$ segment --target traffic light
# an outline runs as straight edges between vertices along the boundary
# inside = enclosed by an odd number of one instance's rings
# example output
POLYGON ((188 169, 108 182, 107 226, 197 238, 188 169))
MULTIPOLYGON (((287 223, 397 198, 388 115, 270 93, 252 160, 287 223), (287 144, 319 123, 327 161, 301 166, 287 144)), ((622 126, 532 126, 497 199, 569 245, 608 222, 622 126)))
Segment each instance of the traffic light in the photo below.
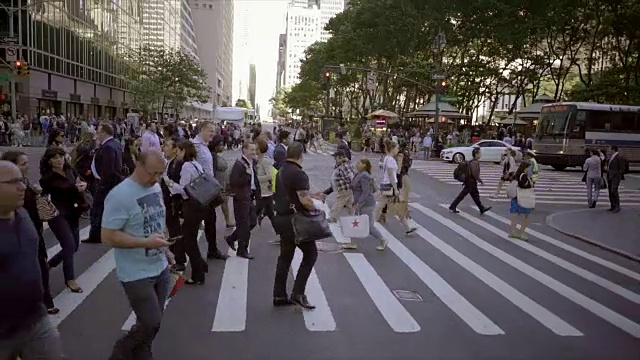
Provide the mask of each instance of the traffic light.
POLYGON ((15 73, 19 76, 25 76, 29 74, 29 68, 27 63, 21 60, 17 60, 14 64, 15 73))
POLYGON ((326 80, 330 80, 331 78, 331 72, 327 71, 324 75, 326 80))
POLYGON ((437 93, 442 94, 446 93, 448 89, 449 84, 448 83, 446 80, 438 80, 437 84, 436 85, 436 89, 437 93))

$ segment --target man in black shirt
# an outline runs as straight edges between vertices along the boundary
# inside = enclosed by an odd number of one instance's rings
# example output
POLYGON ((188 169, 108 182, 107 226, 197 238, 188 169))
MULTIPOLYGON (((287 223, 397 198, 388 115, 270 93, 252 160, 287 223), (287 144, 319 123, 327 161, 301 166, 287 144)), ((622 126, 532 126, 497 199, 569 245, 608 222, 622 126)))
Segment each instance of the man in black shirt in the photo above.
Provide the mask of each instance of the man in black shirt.
POLYGON ((43 293, 38 255, 39 236, 27 212, 22 206, 24 201, 25 185, 22 174, 17 166, 8 161, 0 161, 0 232, 2 236, 0 243, 0 359, 12 359, 19 355, 24 359, 42 359, 59 360, 64 359, 59 334, 48 317, 43 301, 43 293))
POLYGON ((324 199, 322 193, 311 194, 309 179, 301 166, 304 149, 302 144, 296 141, 288 146, 286 159, 280 168, 276 181, 276 189, 274 197, 276 215, 272 224, 281 237, 280 254, 278 258, 274 284, 273 301, 273 306, 283 306, 296 304, 307 309, 315 309, 315 306, 309 303, 305 294, 306 284, 317 258, 317 247, 314 241, 296 243, 295 237, 291 223, 291 218, 294 212, 306 212, 315 210, 313 199, 324 199), (287 296, 286 287, 289 270, 297 247, 302 251, 303 257, 296 276, 291 296, 287 296))

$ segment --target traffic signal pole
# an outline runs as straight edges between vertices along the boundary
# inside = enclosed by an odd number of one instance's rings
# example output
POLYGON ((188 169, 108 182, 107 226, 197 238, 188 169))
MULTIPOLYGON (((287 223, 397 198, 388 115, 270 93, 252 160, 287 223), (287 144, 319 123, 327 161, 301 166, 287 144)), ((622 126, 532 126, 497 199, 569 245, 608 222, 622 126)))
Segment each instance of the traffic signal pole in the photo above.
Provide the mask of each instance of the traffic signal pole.
MULTIPOLYGON (((13 120, 15 121, 17 117, 17 112, 16 91, 16 71, 15 64, 13 65, 13 69, 11 69, 11 63, 10 66, 10 86, 11 108, 11 115, 13 120)), ((14 36, 14 26, 13 11, 8 12, 9 16, 9 22, 10 32, 9 36, 12 37, 14 36)), ((21 47, 21 42, 20 45, 21 47)))

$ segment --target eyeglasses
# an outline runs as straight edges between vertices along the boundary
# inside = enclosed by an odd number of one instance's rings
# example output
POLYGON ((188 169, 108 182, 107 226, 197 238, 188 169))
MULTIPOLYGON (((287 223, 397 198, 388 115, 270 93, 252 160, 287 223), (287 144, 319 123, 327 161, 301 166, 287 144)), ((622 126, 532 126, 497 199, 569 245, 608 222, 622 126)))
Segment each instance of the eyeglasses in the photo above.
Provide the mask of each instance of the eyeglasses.
POLYGON ((22 185, 26 184, 26 180, 23 178, 15 178, 13 179, 12 179, 0 181, 0 184, 19 185, 22 184, 22 185))

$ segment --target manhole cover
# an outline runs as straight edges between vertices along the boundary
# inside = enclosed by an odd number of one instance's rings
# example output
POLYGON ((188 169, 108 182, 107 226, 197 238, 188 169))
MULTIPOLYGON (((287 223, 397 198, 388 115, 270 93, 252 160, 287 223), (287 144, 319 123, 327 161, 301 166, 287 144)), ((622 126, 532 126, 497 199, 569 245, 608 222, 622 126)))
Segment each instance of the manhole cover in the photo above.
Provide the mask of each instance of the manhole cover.
POLYGON ((408 290, 393 290, 394 295, 399 299, 401 300, 412 301, 423 301, 423 298, 416 292, 408 290))
POLYGON ((317 250, 320 252, 333 253, 342 252, 342 248, 340 244, 334 243, 316 241, 317 250))

